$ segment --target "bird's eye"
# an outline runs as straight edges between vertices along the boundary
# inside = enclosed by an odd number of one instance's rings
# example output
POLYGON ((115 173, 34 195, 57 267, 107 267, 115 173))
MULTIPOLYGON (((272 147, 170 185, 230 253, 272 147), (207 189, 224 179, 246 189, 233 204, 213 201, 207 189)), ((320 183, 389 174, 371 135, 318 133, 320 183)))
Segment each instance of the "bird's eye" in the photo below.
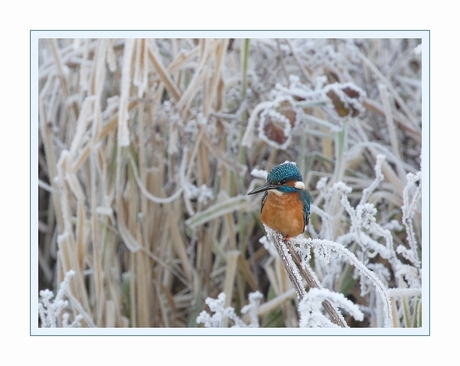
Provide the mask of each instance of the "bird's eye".
POLYGON ((285 184, 286 183, 286 179, 284 179, 279 183, 281 184, 285 184))

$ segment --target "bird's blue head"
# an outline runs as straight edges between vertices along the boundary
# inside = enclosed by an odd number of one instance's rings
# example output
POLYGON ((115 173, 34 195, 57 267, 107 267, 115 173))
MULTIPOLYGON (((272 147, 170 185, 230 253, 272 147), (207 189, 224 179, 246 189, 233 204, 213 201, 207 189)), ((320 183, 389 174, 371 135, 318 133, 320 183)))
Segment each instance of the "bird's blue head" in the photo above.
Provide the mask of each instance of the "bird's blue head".
POLYGON ((269 190, 275 190, 282 193, 290 193, 297 192, 305 189, 305 185, 302 181, 302 177, 299 170, 295 164, 291 163, 283 163, 273 168, 273 169, 268 175, 266 184, 248 193, 249 195, 269 190))

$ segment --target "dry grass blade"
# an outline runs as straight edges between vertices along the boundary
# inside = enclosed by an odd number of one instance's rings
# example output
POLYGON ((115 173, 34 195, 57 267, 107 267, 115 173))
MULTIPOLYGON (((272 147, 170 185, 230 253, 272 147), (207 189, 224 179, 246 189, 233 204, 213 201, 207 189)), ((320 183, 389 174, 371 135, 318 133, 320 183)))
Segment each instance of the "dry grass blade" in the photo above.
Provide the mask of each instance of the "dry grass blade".
POLYGON ((149 43, 148 48, 148 56, 160 78, 160 80, 164 83, 166 88, 174 100, 177 102, 181 99, 181 93, 179 89, 175 85, 169 73, 165 67, 164 67, 162 62, 158 54, 155 46, 153 43, 149 43))
POLYGON ((242 195, 234 197, 225 198, 221 201, 201 212, 196 214, 185 222, 192 229, 225 215, 225 214, 248 208, 247 207, 247 198, 242 195))

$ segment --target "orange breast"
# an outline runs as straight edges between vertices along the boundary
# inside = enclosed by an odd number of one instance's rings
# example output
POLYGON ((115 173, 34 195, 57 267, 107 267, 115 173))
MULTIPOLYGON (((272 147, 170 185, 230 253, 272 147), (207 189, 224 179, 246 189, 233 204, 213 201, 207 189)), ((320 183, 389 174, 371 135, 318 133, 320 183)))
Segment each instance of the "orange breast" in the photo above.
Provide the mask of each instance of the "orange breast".
POLYGON ((269 191, 263 207, 261 215, 261 221, 272 229, 280 232, 286 236, 294 237, 303 233, 305 229, 304 222, 304 218, 303 205, 299 198, 299 194, 284 194, 280 196, 272 192, 269 191))

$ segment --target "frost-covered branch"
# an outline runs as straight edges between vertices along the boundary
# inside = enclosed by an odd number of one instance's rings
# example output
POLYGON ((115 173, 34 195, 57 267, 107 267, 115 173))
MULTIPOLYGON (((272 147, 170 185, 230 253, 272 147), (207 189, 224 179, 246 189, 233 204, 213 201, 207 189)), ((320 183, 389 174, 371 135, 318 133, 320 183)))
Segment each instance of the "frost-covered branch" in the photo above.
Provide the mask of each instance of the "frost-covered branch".
POLYGON ((223 327, 225 318, 234 321, 233 327, 259 327, 258 314, 258 309, 260 305, 260 302, 263 297, 259 291, 257 291, 249 294, 249 304, 244 306, 241 310, 241 314, 249 314, 250 323, 246 324, 236 313, 233 307, 225 307, 225 301, 226 297, 225 293, 220 293, 217 299, 210 298, 206 298, 205 302, 208 306, 212 314, 210 314, 203 310, 198 316, 196 320, 198 324, 202 324, 207 328, 218 328, 223 327))
POLYGON ((358 260, 356 256, 342 245, 333 241, 321 239, 300 239, 297 243, 301 242, 305 244, 298 248, 299 253, 301 256, 305 256, 309 255, 310 247, 321 249, 316 253, 323 252, 329 253, 330 249, 336 252, 342 257, 343 257, 367 278, 371 281, 380 297, 383 305, 384 321, 384 327, 390 327, 392 323, 391 303, 386 293, 386 288, 380 279, 360 261, 358 260))
POLYGON ((357 320, 362 322, 364 315, 359 308, 359 307, 339 293, 333 292, 324 288, 311 288, 298 306, 300 316, 299 327, 337 327, 337 325, 333 323, 320 311, 323 303, 326 300, 336 307, 339 307, 345 310, 357 320))
MULTIPOLYGON (((296 291, 298 299, 301 301, 305 298, 306 292, 302 280, 302 276, 307 282, 310 288, 321 288, 321 284, 308 265, 302 265, 302 261, 298 254, 290 242, 287 241, 282 234, 264 225, 269 240, 277 250, 279 256, 288 274, 288 276, 296 291)), ((322 305, 333 323, 337 326, 344 327, 348 327, 346 322, 336 307, 334 307, 327 299, 323 299, 322 305)))
POLYGON ((362 196, 360 201, 360 205, 367 203, 371 194, 378 186, 383 180, 384 178, 382 171, 382 164, 385 159, 385 156, 381 154, 380 153, 377 157, 376 165, 375 165, 374 169, 376 176, 376 177, 369 187, 365 188, 362 193, 362 196))
POLYGON ((284 266, 291 282, 296 290, 298 299, 301 300, 305 297, 306 292, 304 286, 302 282, 302 278, 298 269, 291 255, 286 246, 285 239, 282 234, 270 228, 264 224, 268 239, 273 243, 284 266))
POLYGON ((407 236, 407 240, 409 244, 410 250, 408 250, 402 246, 398 247, 398 252, 403 255, 406 259, 410 260, 418 269, 421 265, 417 252, 417 243, 413 227, 413 217, 415 213, 415 208, 417 203, 421 196, 422 187, 421 176, 421 170, 417 174, 407 173, 407 183, 403 191, 403 202, 402 211, 403 215, 402 222, 406 229, 407 236), (409 191, 412 186, 418 184, 411 201, 409 197, 409 191))
MULTIPOLYGON (((66 273, 64 280, 61 283, 57 294, 53 302, 53 292, 47 289, 40 291, 40 297, 38 306, 38 310, 42 328, 54 328, 58 326, 59 317, 64 309, 69 305, 67 300, 64 299, 68 291, 70 279, 76 273, 71 270, 66 273)), ((79 313, 71 323, 69 323, 69 314, 65 312, 62 316, 62 323, 63 327, 80 327, 80 321, 84 318, 79 313)))

